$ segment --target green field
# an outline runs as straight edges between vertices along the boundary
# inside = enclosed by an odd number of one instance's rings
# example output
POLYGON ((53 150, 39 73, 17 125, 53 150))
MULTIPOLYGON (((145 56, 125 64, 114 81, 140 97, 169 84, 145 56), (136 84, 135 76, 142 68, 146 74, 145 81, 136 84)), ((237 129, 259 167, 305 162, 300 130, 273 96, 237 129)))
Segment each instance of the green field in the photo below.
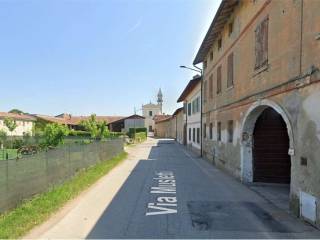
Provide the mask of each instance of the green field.
POLYGON ((6 154, 8 154, 8 159, 15 159, 17 156, 17 149, 2 149, 4 150, 0 150, 0 160, 5 160, 6 158, 6 154))

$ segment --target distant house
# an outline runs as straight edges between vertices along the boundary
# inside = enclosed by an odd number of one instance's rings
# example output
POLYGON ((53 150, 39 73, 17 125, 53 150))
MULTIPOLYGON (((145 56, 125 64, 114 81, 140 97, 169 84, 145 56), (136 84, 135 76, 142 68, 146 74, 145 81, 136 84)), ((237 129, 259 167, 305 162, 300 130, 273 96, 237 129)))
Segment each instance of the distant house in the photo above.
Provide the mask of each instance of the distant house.
MULTIPOLYGON (((81 122, 90 118, 90 116, 73 116, 70 114, 64 113, 56 116, 52 116, 36 114, 35 117, 38 119, 37 124, 41 125, 42 124, 44 125, 48 123, 54 123, 61 124, 66 126, 70 129, 79 130, 83 130, 82 125, 81 127, 81 122)), ((107 125, 115 121, 117 121, 124 118, 123 116, 96 116, 97 121, 104 121, 108 124, 107 125)))
POLYGON ((183 102, 185 109, 185 118, 186 126, 184 126, 186 132, 187 140, 186 138, 187 145, 191 147, 195 152, 200 153, 201 145, 201 78, 199 75, 195 75, 189 82, 179 97, 177 102, 183 102))
POLYGON ((154 117, 155 124, 155 128, 154 133, 155 137, 164 138, 174 138, 174 133, 172 125, 172 116, 170 115, 158 115, 154 117))
POLYGON ((22 136, 26 134, 32 135, 33 133, 33 127, 36 120, 36 118, 32 116, 25 114, 10 113, 4 112, 0 112, 0 130, 4 131, 6 132, 8 136, 22 136), (5 126, 4 121, 5 118, 10 118, 14 120, 15 121, 17 125, 16 129, 12 132, 10 132, 8 128, 5 126))
MULTIPOLYGON (((115 132, 128 132, 130 128, 137 127, 135 128, 145 127, 145 117, 138 115, 132 115, 127 117, 123 116, 96 116, 96 121, 105 121, 110 131, 115 132)), ((73 116, 70 114, 64 113, 59 115, 55 116, 40 115, 40 114, 35 115, 37 119, 37 123, 39 126, 44 125, 48 123, 54 123, 61 124, 66 126, 70 129, 79 130, 84 130, 82 126, 81 127, 81 122, 90 118, 90 116, 73 116)))
POLYGON ((110 131, 115 132, 128 132, 130 128, 141 128, 145 127, 145 117, 138 115, 135 114, 128 117, 124 117, 115 121, 108 123, 109 129, 110 131))

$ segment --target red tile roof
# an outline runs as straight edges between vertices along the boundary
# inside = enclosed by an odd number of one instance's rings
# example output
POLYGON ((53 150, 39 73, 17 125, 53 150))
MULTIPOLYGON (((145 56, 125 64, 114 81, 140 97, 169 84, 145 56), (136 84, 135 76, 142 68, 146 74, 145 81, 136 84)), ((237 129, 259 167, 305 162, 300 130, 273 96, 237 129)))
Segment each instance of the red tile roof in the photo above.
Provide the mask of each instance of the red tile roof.
POLYGON ((170 115, 155 115, 153 119, 155 122, 156 123, 166 121, 171 119, 173 117, 170 115))
POLYGON ((11 118, 15 120, 34 121, 36 121, 36 118, 33 116, 25 114, 10 113, 6 112, 0 112, 0 117, 1 119, 6 118, 11 118))

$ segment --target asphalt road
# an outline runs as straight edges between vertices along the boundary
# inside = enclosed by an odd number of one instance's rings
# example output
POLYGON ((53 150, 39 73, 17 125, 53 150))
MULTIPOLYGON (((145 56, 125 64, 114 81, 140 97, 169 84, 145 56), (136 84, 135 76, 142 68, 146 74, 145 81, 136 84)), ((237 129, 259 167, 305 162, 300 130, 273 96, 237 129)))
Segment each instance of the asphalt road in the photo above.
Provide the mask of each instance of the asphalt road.
POLYGON ((217 169, 205 161, 193 155, 182 146, 173 141, 161 140, 156 145, 146 142, 143 147, 147 150, 151 149, 148 159, 141 159, 95 225, 86 238, 320 238, 319 231, 277 207, 246 186, 217 169))

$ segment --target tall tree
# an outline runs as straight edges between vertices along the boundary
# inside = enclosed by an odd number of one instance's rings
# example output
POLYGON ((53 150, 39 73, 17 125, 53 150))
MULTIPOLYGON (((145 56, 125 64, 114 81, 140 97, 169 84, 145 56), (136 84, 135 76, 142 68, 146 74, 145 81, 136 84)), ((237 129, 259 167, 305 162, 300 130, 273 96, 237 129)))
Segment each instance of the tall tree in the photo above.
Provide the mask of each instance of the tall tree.
POLYGON ((24 112, 18 109, 13 109, 8 112, 10 113, 23 114, 24 114, 24 112))
POLYGON ((15 120, 11 118, 8 117, 4 119, 4 123, 5 125, 9 130, 12 136, 12 132, 17 128, 17 124, 15 120))

